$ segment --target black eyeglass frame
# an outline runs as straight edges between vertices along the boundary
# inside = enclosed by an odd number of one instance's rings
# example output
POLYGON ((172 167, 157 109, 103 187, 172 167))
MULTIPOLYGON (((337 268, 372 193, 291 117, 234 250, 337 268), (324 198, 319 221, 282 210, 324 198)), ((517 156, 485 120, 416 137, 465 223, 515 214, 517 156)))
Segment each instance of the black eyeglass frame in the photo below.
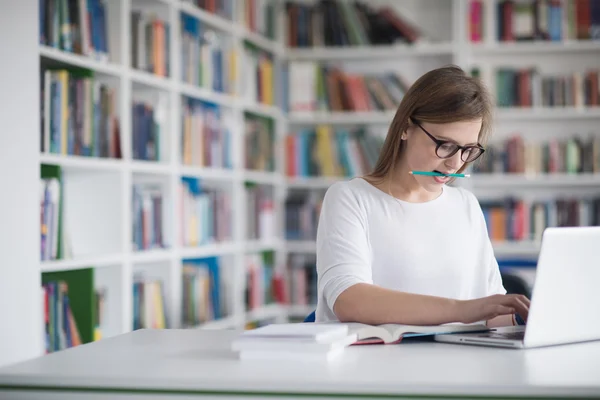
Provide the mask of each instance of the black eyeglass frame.
POLYGON ((460 149, 461 153, 461 160, 464 162, 473 162, 477 160, 485 152, 485 148, 479 144, 475 145, 461 146, 451 141, 443 140, 435 138, 432 134, 422 127, 420 123, 414 120, 412 120, 414 124, 420 128, 430 139, 436 143, 436 148, 435 152, 437 157, 441 159, 446 159, 450 158, 456 154, 460 149), (449 143, 455 146, 455 150, 445 157, 439 156, 438 151, 441 146, 448 143, 449 143), (467 161, 463 158, 465 150, 471 149, 476 147, 480 152, 477 157, 472 160, 467 161))

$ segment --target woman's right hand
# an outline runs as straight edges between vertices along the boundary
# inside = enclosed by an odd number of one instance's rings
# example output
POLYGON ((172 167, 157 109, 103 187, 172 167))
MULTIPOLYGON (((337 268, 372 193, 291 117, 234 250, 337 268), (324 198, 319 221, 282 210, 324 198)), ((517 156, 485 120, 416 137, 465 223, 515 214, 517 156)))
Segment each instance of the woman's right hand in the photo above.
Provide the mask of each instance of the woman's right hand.
POLYGON ((530 304, 530 300, 524 295, 510 294, 503 295, 499 294, 472 300, 459 300, 457 306, 459 321, 463 323, 474 323, 480 321, 487 321, 501 315, 511 315, 517 313, 522 317, 524 321, 527 321, 528 313, 530 304))

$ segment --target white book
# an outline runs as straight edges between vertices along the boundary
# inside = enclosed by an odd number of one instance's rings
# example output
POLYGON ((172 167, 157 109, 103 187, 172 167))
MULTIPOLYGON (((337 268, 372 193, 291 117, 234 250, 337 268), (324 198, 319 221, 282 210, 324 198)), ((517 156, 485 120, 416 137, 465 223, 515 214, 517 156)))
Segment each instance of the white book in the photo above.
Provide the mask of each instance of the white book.
POLYGON ((338 339, 327 343, 323 343, 307 341, 298 341, 287 339, 274 338, 270 339, 249 339, 235 340, 232 342, 231 349, 237 352, 272 352, 315 353, 326 353, 350 346, 358 340, 357 334, 350 334, 338 339))
POLYGON ((317 352, 310 353, 286 351, 246 351, 240 352, 238 356, 240 360, 275 360, 298 361, 308 361, 312 362, 319 361, 328 361, 333 359, 342 354, 344 350, 344 346, 328 352, 321 353, 317 352))
POLYGON ((320 343, 328 343, 344 337, 348 335, 348 326, 344 324, 327 324, 305 323, 283 323, 279 324, 272 324, 243 332, 236 340, 276 339, 284 339, 300 341, 306 341, 320 343))
POLYGON ((289 69, 289 80, 290 84, 289 91, 289 102, 291 111, 297 113, 315 112, 316 108, 316 81, 317 65, 311 61, 298 61, 290 64, 289 69))

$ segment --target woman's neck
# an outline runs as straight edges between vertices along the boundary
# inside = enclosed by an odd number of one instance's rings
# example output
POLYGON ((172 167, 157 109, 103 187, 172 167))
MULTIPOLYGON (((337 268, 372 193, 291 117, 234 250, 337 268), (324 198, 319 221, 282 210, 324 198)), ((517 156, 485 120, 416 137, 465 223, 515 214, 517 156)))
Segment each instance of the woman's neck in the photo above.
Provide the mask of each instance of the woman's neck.
POLYGON ((430 192, 424 189, 410 172, 410 168, 401 159, 392 170, 389 175, 384 181, 384 191, 396 198, 407 202, 416 203, 428 202, 438 197, 441 193, 442 189, 438 192, 430 192))

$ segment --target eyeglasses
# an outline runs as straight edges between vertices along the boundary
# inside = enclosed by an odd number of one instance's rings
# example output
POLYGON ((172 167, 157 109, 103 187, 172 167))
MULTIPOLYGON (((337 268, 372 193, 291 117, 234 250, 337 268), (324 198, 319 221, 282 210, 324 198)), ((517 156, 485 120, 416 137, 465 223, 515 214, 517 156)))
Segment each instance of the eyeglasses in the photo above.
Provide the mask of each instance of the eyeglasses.
POLYGON ((464 162, 473 162, 483 154, 486 150, 480 145, 475 145, 461 146, 455 143, 448 141, 437 139, 426 130, 417 122, 414 123, 436 143, 436 154, 439 158, 446 159, 452 157, 461 149, 461 160, 464 162))

